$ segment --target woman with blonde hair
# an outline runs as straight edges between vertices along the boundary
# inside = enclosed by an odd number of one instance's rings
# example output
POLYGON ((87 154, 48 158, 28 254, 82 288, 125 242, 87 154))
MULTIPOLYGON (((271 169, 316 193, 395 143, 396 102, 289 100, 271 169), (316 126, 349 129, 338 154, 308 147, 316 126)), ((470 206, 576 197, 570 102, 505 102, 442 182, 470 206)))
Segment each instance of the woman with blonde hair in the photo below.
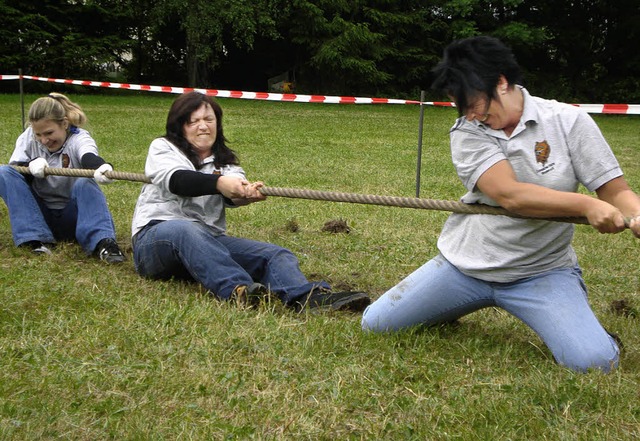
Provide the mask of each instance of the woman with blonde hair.
POLYGON ((99 156, 96 143, 87 130, 83 129, 87 119, 80 106, 57 92, 38 99, 31 105, 28 115, 29 125, 19 137, 9 165, 0 167, 0 195, 8 207, 13 237, 16 246, 30 247, 36 254, 51 254, 49 247, 59 240, 76 240, 88 255, 93 254, 106 263, 118 263, 124 261, 124 256, 116 242, 114 223, 104 195, 97 183, 106 184, 112 182, 104 173, 113 170, 112 166, 99 156), (95 169, 94 179, 45 175, 45 167, 95 169), (28 166, 31 175, 23 175, 10 165, 28 166))

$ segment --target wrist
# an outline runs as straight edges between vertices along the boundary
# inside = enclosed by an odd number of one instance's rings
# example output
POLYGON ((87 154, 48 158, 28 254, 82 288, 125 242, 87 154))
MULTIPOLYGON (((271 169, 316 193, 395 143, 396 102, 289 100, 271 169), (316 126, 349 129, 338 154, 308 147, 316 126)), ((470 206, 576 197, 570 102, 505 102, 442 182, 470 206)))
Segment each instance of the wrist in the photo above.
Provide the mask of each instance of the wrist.
POLYGON ((630 227, 631 222, 636 223, 640 223, 640 214, 636 214, 628 217, 625 217, 625 224, 627 228, 630 227))

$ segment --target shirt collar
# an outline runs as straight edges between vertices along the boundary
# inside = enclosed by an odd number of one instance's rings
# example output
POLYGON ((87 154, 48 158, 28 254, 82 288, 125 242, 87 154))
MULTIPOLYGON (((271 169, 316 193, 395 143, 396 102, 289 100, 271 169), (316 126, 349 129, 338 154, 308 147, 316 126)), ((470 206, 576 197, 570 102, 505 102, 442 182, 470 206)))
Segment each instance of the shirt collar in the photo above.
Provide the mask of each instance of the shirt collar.
POLYGON ((202 160, 201 163, 202 165, 214 162, 214 155, 210 155, 202 160))
MULTIPOLYGON (((528 123, 537 123, 539 118, 538 110, 536 106, 535 102, 527 90, 527 89, 519 85, 514 86, 519 88, 523 95, 523 111, 519 122, 510 137, 514 136, 526 129, 528 123)), ((502 130, 495 130, 488 126, 480 122, 474 120, 473 122, 487 134, 497 138, 508 139, 502 130)))
POLYGON ((516 86, 521 89, 524 98, 524 102, 523 113, 520 121, 526 124, 527 123, 532 122, 537 123, 539 119, 539 115, 537 107, 533 99, 529 93, 525 88, 521 86, 516 86))

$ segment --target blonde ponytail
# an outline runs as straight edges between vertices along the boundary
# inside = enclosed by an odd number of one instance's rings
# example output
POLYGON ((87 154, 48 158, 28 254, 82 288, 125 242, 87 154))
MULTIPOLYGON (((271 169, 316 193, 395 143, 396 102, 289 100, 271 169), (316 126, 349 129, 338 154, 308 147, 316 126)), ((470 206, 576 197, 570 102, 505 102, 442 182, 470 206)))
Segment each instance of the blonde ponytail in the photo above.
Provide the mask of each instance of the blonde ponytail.
POLYGON ((30 122, 38 121, 43 119, 55 121, 61 124, 66 116, 70 124, 79 127, 83 127, 87 121, 87 117, 79 105, 71 101, 63 94, 52 92, 48 96, 37 99, 31 106, 29 110, 28 117, 30 122))

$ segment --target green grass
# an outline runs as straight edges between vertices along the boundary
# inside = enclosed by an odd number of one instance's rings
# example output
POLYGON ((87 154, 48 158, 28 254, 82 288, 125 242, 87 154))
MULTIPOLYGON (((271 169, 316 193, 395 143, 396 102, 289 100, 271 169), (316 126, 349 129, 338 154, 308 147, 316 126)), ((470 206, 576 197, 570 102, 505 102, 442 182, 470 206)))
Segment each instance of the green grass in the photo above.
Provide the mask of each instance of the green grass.
MULTIPOLYGON (((555 365, 547 349, 527 327, 499 309, 487 309, 463 318, 457 326, 413 330, 384 336, 361 333, 358 316, 338 314, 296 315, 274 304, 255 310, 239 309, 206 297, 196 284, 148 281, 137 277, 130 259, 122 266, 106 266, 85 256, 76 244, 60 244, 51 257, 40 257, 13 246, 6 207, 0 203, 0 440, 64 439, 83 440, 120 439, 135 440, 280 439, 491 440, 495 439, 624 440, 640 437, 638 318, 612 310, 613 301, 625 300, 632 312, 637 311, 639 288, 637 257, 638 243, 628 232, 606 236, 579 225, 574 243, 589 285, 592 306, 605 326, 620 335, 625 344, 620 369, 611 374, 577 374, 555 365)), ((414 197, 419 110, 414 106, 319 105, 235 100, 219 100, 225 110, 225 130, 251 178, 273 186, 414 197)), ((376 298, 436 253, 435 244, 446 213, 431 211, 271 197, 266 201, 229 212, 230 233, 277 243, 295 251, 307 276, 329 280, 336 287, 367 290, 376 298), (351 234, 333 234, 320 231, 326 221, 343 218, 351 228, 351 234)), ((161 135, 172 95, 135 94, 114 96, 72 95, 85 109, 102 155, 120 171, 143 172, 146 151, 152 138, 161 135)), ((420 193, 422 197, 455 200, 464 192, 450 163, 447 131, 456 115, 453 109, 427 108, 420 193)), ((596 116, 634 188, 640 189, 638 117, 596 116)), ((141 184, 119 181, 104 187, 116 225, 119 241, 130 254, 130 220, 141 184)), ((19 96, 0 95, 0 157, 7 162, 21 129, 19 96)))

